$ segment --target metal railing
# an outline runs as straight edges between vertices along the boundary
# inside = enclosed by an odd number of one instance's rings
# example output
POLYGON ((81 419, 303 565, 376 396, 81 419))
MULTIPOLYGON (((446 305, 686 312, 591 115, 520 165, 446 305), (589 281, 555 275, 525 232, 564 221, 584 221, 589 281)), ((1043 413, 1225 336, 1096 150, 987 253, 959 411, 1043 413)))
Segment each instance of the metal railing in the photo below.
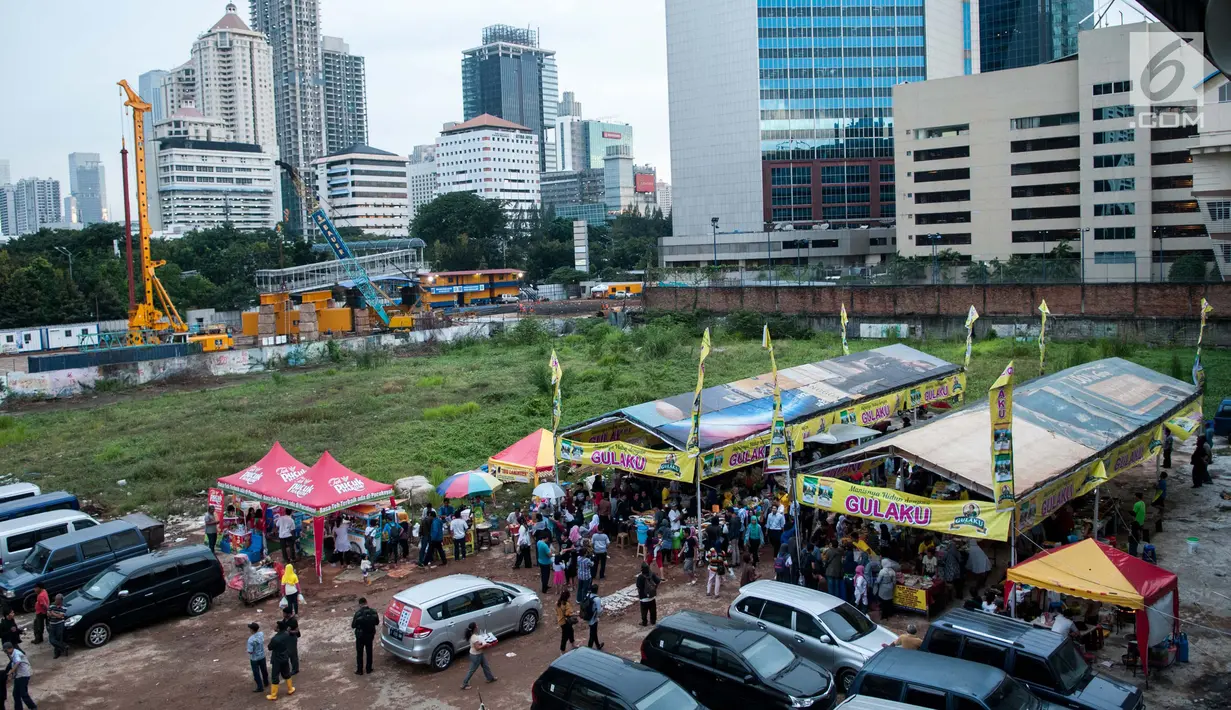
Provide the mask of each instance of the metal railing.
MULTIPOLYGON (((282 269, 258 270, 254 276, 259 293, 286 292, 296 292, 327 288, 350 278, 350 272, 345 264, 337 260, 282 269)), ((421 249, 405 249, 362 256, 354 259, 371 278, 386 276, 413 276, 417 271, 427 268, 427 264, 422 258, 421 249)))

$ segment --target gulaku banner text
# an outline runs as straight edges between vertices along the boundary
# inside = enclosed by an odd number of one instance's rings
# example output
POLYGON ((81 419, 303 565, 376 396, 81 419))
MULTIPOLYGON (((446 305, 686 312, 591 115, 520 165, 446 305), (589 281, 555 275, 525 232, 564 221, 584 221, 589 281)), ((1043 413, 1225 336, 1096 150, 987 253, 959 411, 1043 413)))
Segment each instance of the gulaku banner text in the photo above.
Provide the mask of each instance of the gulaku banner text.
POLYGON ((561 438, 557 445, 557 461, 566 461, 574 464, 610 467, 637 474, 671 480, 690 482, 694 481, 693 467, 695 461, 682 452, 671 450, 654 450, 619 442, 583 442, 561 438))

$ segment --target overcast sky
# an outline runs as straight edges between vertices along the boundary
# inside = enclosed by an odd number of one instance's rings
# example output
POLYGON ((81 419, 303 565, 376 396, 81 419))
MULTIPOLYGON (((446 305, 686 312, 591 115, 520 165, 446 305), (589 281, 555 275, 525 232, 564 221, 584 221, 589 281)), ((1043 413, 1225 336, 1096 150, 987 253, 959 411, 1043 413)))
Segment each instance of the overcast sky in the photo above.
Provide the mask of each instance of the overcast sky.
MULTIPOLYGON (((664 15, 664 0, 460 0, 322 0, 322 34, 345 38, 353 53, 366 57, 370 144, 405 155, 417 144, 432 143, 444 121, 461 120, 461 51, 479 45, 482 27, 493 23, 539 28, 542 46, 556 51, 561 91, 574 90, 587 118, 608 118, 633 124, 635 160, 657 166, 660 177, 670 177, 664 15)), ((131 144, 131 120, 125 121, 117 81, 125 77, 135 89, 139 75, 151 69, 170 69, 188 60, 193 41, 224 15, 227 0, 0 0, 0 65, 10 68, 0 119, 0 159, 10 159, 13 180, 34 176, 60 179, 62 195, 68 195, 67 154, 76 151, 101 153, 106 163, 108 198, 113 220, 122 218, 119 148, 122 130, 131 144)), ((239 15, 248 22, 248 0, 236 0, 239 15)))

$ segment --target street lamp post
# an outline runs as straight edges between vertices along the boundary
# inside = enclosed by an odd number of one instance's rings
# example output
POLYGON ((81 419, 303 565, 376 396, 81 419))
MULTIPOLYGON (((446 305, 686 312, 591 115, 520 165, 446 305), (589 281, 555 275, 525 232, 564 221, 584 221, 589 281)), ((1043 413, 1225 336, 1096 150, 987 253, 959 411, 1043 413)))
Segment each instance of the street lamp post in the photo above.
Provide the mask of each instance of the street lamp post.
POLYGON ((1084 275, 1085 257, 1084 259, 1086 233, 1091 232, 1089 227, 1080 228, 1080 232, 1079 236, 1080 240, 1079 256, 1080 260, 1079 275, 1079 280, 1083 285, 1085 280, 1084 275))
POLYGON ((74 281, 73 276, 73 260, 75 253, 61 246, 55 246, 54 248, 66 256, 68 261, 70 282, 74 281))
POLYGON ((933 233, 928 235, 927 235, 932 247, 932 259, 933 263, 932 276, 932 283, 934 286, 937 282, 938 274, 938 246, 937 242, 941 237, 942 235, 938 233, 933 233))
POLYGON ((719 221, 719 217, 712 217, 711 221, 713 236, 713 264, 716 268, 718 264, 717 255, 717 240, 719 221))

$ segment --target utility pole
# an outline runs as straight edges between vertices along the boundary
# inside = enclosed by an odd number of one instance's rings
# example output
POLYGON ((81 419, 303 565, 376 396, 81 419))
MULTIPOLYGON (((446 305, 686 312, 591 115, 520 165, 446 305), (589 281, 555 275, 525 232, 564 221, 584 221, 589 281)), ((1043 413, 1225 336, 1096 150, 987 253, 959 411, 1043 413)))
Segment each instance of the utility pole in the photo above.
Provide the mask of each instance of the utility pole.
POLYGON ((713 264, 716 268, 718 264, 717 255, 717 239, 719 223, 719 217, 712 217, 711 221, 713 236, 713 264))
POLYGON ((932 247, 932 259, 933 263, 932 276, 932 284, 936 286, 938 275, 938 240, 943 236, 938 233, 934 233, 927 235, 932 247))
POLYGON ((55 246, 54 249, 66 255, 68 261, 70 282, 74 281, 73 274, 73 263, 74 253, 61 246, 55 246))
POLYGON ((1080 237, 1080 245, 1079 256, 1080 260, 1079 275, 1079 279, 1080 283, 1084 284, 1085 248, 1086 233, 1091 232, 1089 227, 1080 228, 1079 239, 1080 237))

